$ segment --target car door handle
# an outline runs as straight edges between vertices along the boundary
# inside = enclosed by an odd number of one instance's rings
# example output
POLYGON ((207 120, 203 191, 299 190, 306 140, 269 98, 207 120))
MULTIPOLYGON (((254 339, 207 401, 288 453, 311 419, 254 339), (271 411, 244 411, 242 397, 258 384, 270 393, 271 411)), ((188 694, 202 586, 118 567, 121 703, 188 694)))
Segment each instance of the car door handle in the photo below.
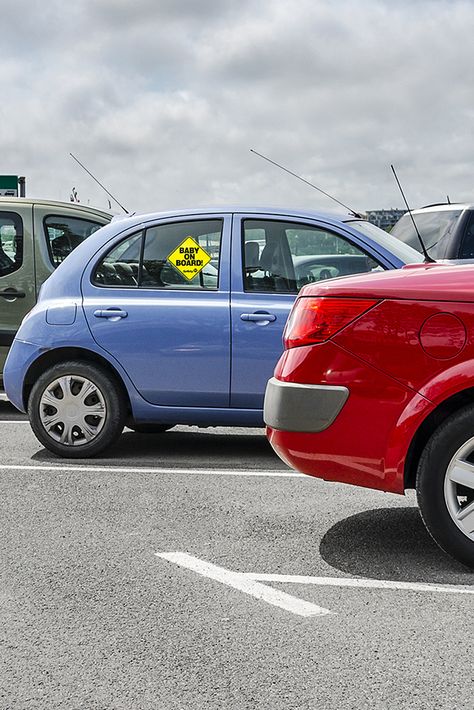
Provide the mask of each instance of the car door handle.
POLYGON ((0 296, 8 300, 9 299, 24 298, 27 296, 26 295, 25 291, 14 289, 16 288, 7 288, 1 291, 0 292, 0 296))
POLYGON ((107 309, 98 309, 94 311, 93 315, 98 318, 115 319, 119 320, 128 316, 127 312, 121 309, 113 308, 107 309))
POLYGON ((259 323, 266 323, 273 322, 277 319, 276 315, 266 312, 255 312, 253 313, 244 313, 240 315, 241 321, 249 321, 259 323))

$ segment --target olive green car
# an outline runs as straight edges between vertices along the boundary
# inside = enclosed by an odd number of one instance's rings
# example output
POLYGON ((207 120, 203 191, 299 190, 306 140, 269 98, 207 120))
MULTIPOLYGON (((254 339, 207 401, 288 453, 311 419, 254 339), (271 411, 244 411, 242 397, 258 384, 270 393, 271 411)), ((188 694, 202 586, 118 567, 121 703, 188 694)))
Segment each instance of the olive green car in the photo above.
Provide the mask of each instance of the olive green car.
POLYGON ((99 228, 110 222, 112 215, 106 212, 78 204, 23 198, 0 198, 0 389, 2 385, 1 377, 6 356, 9 348, 24 316, 35 304, 40 286, 75 247, 99 228))

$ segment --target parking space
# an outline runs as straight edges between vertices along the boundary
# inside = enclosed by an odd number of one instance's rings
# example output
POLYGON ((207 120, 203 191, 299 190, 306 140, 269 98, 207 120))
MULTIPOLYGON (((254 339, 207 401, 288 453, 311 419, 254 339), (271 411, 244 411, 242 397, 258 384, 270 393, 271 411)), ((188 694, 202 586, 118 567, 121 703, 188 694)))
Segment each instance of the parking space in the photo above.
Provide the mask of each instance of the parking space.
POLYGON ((115 449, 100 459, 73 462, 55 458, 39 445, 28 427, 7 404, 0 403, 0 436, 2 615, 4 670, 0 693, 0 708, 194 709, 199 708, 471 708, 472 640, 474 577, 460 565, 441 554, 426 533, 411 493, 406 498, 314 480, 292 473, 275 457, 260 430, 200 429, 177 428, 155 437, 125 432, 115 449))

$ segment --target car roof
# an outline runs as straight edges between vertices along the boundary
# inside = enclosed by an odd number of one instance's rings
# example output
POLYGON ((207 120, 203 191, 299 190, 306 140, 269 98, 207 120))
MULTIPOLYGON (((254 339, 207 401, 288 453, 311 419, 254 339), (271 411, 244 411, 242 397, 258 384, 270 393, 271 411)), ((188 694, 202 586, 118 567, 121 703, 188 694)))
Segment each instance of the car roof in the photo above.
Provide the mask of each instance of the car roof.
POLYGON ((116 218, 120 220, 147 221, 172 217, 189 216, 207 214, 223 214, 228 213, 273 215, 313 219, 318 219, 333 222, 347 222, 364 219, 362 217, 358 217, 353 214, 312 210, 304 208, 284 208, 268 205, 239 205, 231 204, 229 205, 205 206, 201 207, 141 213, 120 216, 116 218))
POLYGON ((454 211, 462 211, 468 209, 474 209, 474 203, 439 203, 437 204, 432 204, 416 209, 411 210, 412 214, 431 212, 454 211))
POLYGON ((2 196, 0 199, 0 207, 24 205, 34 205, 65 209, 66 208, 74 210, 78 209, 93 214, 98 214, 109 219, 112 219, 112 214, 106 211, 79 203, 41 199, 26 197, 18 197, 2 196))

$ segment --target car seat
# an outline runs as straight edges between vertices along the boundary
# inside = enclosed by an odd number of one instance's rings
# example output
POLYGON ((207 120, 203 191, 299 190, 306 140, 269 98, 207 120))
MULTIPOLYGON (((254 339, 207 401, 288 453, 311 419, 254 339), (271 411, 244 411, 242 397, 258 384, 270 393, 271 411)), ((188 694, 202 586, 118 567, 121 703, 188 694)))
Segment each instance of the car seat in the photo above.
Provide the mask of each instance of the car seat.
POLYGON ((258 242, 254 241, 245 242, 244 265, 244 284, 246 292, 255 290, 255 279, 252 278, 252 274, 260 270, 259 255, 260 247, 258 242))
POLYGON ((261 270, 265 272, 264 278, 259 280, 259 284, 266 290, 277 292, 287 292, 296 290, 296 284, 293 264, 291 260, 291 256, 288 251, 288 258, 292 264, 286 265, 279 240, 274 239, 267 242, 262 251, 259 262, 261 270))
POLYGON ((127 263, 123 262, 115 262, 115 269, 120 283, 124 285, 137 285, 137 279, 135 278, 134 271, 131 265, 127 263))

